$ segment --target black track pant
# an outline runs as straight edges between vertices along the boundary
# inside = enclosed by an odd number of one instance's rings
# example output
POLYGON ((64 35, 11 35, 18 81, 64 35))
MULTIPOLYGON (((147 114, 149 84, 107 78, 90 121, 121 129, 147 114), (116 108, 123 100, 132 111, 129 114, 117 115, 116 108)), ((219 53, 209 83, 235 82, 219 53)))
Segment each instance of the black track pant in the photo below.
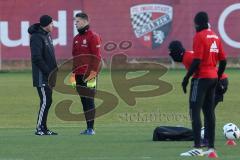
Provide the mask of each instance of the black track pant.
POLYGON ((39 93, 40 103, 40 109, 39 109, 37 122, 36 129, 39 130, 46 130, 47 128, 47 118, 50 106, 51 106, 52 102, 52 89, 47 86, 43 86, 45 87, 37 87, 38 95, 39 93))
MULTIPOLYGON (((215 90, 215 98, 214 96, 215 101, 214 106, 214 110, 217 107, 218 103, 223 101, 225 92, 227 91, 228 87, 228 80, 226 77, 225 79, 221 79, 220 82, 221 86, 219 85, 218 84, 215 90)), ((206 125, 208 125, 205 119, 204 122, 204 134, 205 132, 204 136, 205 137, 203 138, 208 140, 208 128, 210 128, 206 125)))
POLYGON ((217 79, 197 79, 193 78, 191 84, 191 89, 189 98, 190 106, 190 115, 192 123, 192 127, 194 135, 194 146, 198 148, 199 146, 200 148, 200 143, 201 135, 200 137, 201 127, 202 127, 200 115, 201 109, 202 109, 204 116, 204 118, 208 127, 207 133, 209 142, 209 148, 214 148, 215 132, 215 114, 214 109, 215 99, 214 101, 215 93, 215 88, 217 84, 217 79))
POLYGON ((95 111, 95 107, 94 98, 96 90, 95 88, 87 88, 87 83, 83 81, 83 75, 75 75, 76 83, 77 87, 77 91, 80 96, 86 121, 88 130, 89 129, 93 129, 94 127, 95 111), (79 86, 81 87, 78 87, 79 86))

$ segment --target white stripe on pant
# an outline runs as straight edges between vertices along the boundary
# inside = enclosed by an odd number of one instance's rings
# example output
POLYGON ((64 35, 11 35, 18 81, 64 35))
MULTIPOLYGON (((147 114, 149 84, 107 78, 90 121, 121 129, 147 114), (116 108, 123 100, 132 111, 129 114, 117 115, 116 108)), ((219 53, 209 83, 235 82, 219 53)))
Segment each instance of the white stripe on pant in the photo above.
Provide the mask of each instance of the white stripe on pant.
POLYGON ((41 91, 43 98, 43 102, 41 106, 40 111, 38 116, 37 129, 40 129, 40 127, 42 124, 42 120, 44 111, 46 107, 46 96, 45 92, 44 87, 41 87, 41 91))

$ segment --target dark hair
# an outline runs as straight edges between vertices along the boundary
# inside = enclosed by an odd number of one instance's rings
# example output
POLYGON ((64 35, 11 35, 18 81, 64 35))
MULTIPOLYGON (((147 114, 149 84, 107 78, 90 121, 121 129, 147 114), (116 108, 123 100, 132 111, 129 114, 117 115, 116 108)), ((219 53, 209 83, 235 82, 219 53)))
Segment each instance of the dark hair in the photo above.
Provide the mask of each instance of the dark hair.
POLYGON ((181 53, 185 52, 185 50, 181 42, 177 40, 170 42, 169 46, 168 47, 169 50, 174 53, 181 53))
POLYGON ((88 21, 88 15, 86 13, 82 12, 78 13, 74 16, 76 17, 79 17, 83 19, 88 21))
POLYGON ((180 41, 176 40, 174 41, 173 41, 169 44, 168 48, 170 53, 169 54, 175 62, 182 62, 183 58, 183 54, 185 53, 185 49, 180 41))
POLYGON ((203 12, 198 12, 195 17, 194 20, 194 22, 198 25, 202 25, 207 24, 209 20, 208 15, 207 13, 202 11, 203 12))
POLYGON ((196 31, 199 32, 205 29, 208 29, 209 27, 208 23, 209 21, 208 14, 206 12, 200 11, 202 12, 198 12, 195 16, 194 20, 195 26, 196 31))

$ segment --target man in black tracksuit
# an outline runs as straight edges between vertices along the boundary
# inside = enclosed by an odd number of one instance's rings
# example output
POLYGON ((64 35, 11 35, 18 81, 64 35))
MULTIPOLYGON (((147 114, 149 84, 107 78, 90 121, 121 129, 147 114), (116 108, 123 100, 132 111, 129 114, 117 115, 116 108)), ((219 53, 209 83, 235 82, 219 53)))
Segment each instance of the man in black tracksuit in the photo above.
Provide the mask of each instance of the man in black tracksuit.
POLYGON ((52 87, 54 87, 56 82, 56 75, 57 65, 54 52, 53 42, 51 38, 50 33, 53 28, 53 22, 51 17, 47 15, 40 16, 40 23, 37 23, 29 27, 28 31, 31 36, 30 41, 31 54, 32 68, 33 86, 36 87, 40 98, 40 108, 39 110, 35 134, 40 136, 45 135, 57 135, 57 133, 50 131, 47 127, 47 118, 49 109, 52 103, 52 87), (51 81, 48 82, 48 80, 51 74, 51 81))

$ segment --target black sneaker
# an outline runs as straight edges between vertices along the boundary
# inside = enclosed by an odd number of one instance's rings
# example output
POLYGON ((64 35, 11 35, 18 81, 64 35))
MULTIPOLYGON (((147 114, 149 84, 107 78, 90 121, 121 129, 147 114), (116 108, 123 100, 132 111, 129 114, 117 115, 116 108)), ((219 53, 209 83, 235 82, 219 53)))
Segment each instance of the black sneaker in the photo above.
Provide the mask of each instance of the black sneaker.
POLYGON ((46 135, 58 135, 58 133, 48 130, 46 131, 46 135))
POLYGON ((35 133, 35 135, 42 136, 47 135, 47 133, 41 130, 37 130, 35 133))

